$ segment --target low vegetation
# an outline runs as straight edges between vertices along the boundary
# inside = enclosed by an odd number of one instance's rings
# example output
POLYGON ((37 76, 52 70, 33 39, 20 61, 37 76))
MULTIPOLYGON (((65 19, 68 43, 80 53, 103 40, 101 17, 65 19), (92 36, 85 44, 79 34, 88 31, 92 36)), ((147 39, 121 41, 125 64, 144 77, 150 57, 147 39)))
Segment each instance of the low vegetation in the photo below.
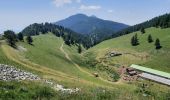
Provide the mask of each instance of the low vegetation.
MULTIPOLYGON (((152 92, 153 86, 150 86, 151 83, 149 83, 149 85, 141 83, 142 84, 139 84, 137 89, 136 90, 136 91, 129 93, 120 88, 119 89, 121 90, 108 90, 104 88, 93 88, 86 90, 81 91, 77 93, 70 94, 54 91, 53 89, 46 85, 39 82, 26 82, 28 81, 20 82, 2 82, 1 80, 0 85, 0 99, 5 100, 17 100, 21 99, 32 100, 72 100, 112 100, 113 98, 117 100, 133 99, 138 100, 148 100, 152 99, 159 100, 168 100, 170 97, 170 91, 166 92, 162 91, 158 92, 152 92)), ((160 86, 159 88, 161 88, 160 86)))
POLYGON ((26 99, 26 100, 30 99, 37 100, 37 99, 42 100, 42 99, 44 100, 48 100, 53 98, 54 100, 54 98, 57 93, 51 88, 40 83, 32 82, 25 82, 27 81, 23 82, 2 82, 1 80, 0 85, 0 98, 3 100, 13 100, 26 99))

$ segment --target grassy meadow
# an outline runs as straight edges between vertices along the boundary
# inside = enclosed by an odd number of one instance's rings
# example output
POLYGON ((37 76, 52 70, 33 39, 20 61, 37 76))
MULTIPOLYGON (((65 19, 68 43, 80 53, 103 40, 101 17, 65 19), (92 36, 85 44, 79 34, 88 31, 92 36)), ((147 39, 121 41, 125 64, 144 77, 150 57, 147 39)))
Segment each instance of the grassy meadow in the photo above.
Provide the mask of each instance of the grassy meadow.
POLYGON ((149 28, 145 30, 147 32, 143 34, 142 35, 139 31, 113 39, 107 40, 101 43, 90 49, 83 54, 86 54, 90 52, 94 54, 96 54, 96 59, 103 58, 106 63, 111 65, 114 66, 119 65, 117 66, 123 65, 128 66, 132 64, 137 64, 141 65, 155 69, 160 70, 167 72, 170 72, 170 49, 170 28, 165 29, 155 28, 149 28), (106 58, 105 57, 106 54, 111 51, 119 52, 123 54, 122 56, 110 58, 106 58), (131 46, 131 39, 133 35, 134 35, 136 34, 138 35, 139 43, 141 43, 137 46, 131 46), (160 50, 156 50, 154 45, 156 38, 158 38, 160 39, 160 43, 162 47, 160 50), (152 38, 153 38, 154 42, 150 43, 148 43, 147 39, 149 34, 151 34, 152 38))
MULTIPOLYGON (((169 69, 170 62, 168 61, 170 57, 169 55, 170 45, 170 29, 149 28, 144 35, 138 32, 122 36, 114 39, 107 40, 86 51, 85 49, 82 54, 77 54, 77 46, 73 45, 70 47, 64 44, 62 48, 63 41, 62 38, 56 37, 52 33, 37 35, 39 36, 33 36, 33 45, 30 45, 25 42, 21 42, 17 43, 18 49, 14 49, 7 45, 4 41, 0 42, 0 63, 11 65, 15 66, 22 69, 27 70, 39 75, 40 77, 45 79, 52 80, 57 83, 64 85, 66 87, 70 87, 74 88, 77 87, 81 89, 81 91, 77 93, 73 94, 65 94, 58 92, 54 91, 49 87, 41 83, 31 82, 0 82, 0 99, 8 98, 11 99, 38 99, 49 100, 47 99, 58 100, 81 100, 114 100, 112 99, 121 100, 165 100, 169 98, 170 88, 167 86, 145 80, 141 80, 134 82, 128 82, 128 83, 120 81, 112 82, 107 80, 111 80, 107 75, 116 75, 117 67, 124 65, 137 64, 165 71, 170 73, 170 67, 169 69), (158 37, 163 48, 159 50, 155 50, 154 43, 147 43, 147 37, 150 33, 154 40, 158 37), (137 33, 138 35, 140 46, 132 47, 130 43, 131 36, 137 33), (106 58, 106 54, 111 51, 114 51, 123 53, 123 55, 118 57, 106 58), (99 77, 95 77, 91 74, 95 72, 99 73, 99 77), (141 84, 146 83, 148 84, 148 88, 143 88, 141 84), (12 89, 7 86, 14 87, 12 89), (11 95, 7 94, 10 93, 11 95)), ((118 81, 119 79, 118 75, 115 77, 118 81)))

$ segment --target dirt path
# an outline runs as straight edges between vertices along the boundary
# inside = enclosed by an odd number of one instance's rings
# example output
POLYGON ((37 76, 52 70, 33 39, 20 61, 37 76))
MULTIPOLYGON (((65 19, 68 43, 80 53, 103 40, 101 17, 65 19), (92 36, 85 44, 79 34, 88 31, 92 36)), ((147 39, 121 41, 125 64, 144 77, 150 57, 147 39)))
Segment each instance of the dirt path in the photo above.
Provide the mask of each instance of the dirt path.
MULTIPOLYGON (((87 74, 92 77, 93 77, 95 76, 91 74, 93 73, 90 73, 87 71, 83 69, 70 58, 67 52, 65 52, 63 48, 64 44, 64 42, 63 42, 60 48, 60 49, 64 54, 67 59, 71 62, 82 72, 87 74)), ((102 78, 103 77, 99 77, 97 78, 103 81, 109 83, 114 84, 117 83, 115 84, 120 83, 119 81, 117 82, 111 82, 102 78)))
MULTIPOLYGON (((1 46, 4 53, 6 54, 7 58, 13 61, 26 67, 29 69, 42 73, 44 74, 42 76, 45 78, 56 79, 57 81, 59 80, 63 80, 63 79, 72 81, 76 81, 77 78, 66 74, 55 70, 49 68, 44 66, 39 65, 29 61, 21 60, 19 57, 19 55, 17 55, 17 52, 11 52, 10 48, 7 48, 7 47, 3 45, 4 46, 1 46)), ((84 80, 80 80, 79 78, 79 82, 91 84, 92 84, 94 83, 84 80)))
MULTIPOLYGON (((25 67, 31 70, 33 70, 39 73, 43 73, 41 74, 42 76, 42 78, 46 79, 50 79, 50 80, 52 79, 57 81, 61 81, 65 80, 64 81, 73 83, 77 81, 77 77, 68 75, 68 74, 55 70, 48 68, 48 67, 36 64, 27 60, 22 59, 24 58, 19 58, 22 57, 18 54, 19 53, 6 45, 0 45, 0 46, 2 49, 4 53, 8 59, 13 61, 24 66, 25 67)), ((91 85, 100 86, 108 88, 114 88, 111 86, 104 86, 106 85, 95 83, 94 85, 94 82, 83 79, 78 79, 79 82, 83 84, 91 85)), ((67 54, 67 58, 71 60, 69 57, 67 53, 65 54, 67 54)))
POLYGON ((64 42, 63 42, 60 48, 60 49, 64 54, 67 59, 77 67, 80 71, 85 73, 89 75, 90 76, 94 76, 92 74, 88 72, 83 69, 70 58, 67 52, 65 52, 63 48, 64 44, 64 42))
MULTIPOLYGON (((59 71, 51 69, 45 66, 39 65, 28 60, 25 60, 22 58, 21 57, 16 50, 14 50, 6 45, 1 45, 1 47, 4 53, 7 57, 9 59, 17 63, 22 65, 27 68, 35 71, 39 73, 39 72, 42 73, 42 77, 46 79, 53 79, 57 81, 63 80, 63 79, 67 81, 67 82, 69 81, 73 82, 77 81, 77 77, 71 76, 65 73, 63 73, 59 71)), ((65 43, 63 43, 60 48, 60 49, 64 54, 67 59, 72 62, 75 66, 76 67, 82 72, 90 76, 91 77, 95 77, 92 75, 93 74, 89 72, 80 67, 80 66, 73 61, 72 60, 69 56, 67 52, 65 52, 63 48, 64 44, 65 43)), ((83 84, 94 85, 94 82, 83 79, 79 79, 79 82, 83 84)), ((97 78, 104 82, 112 84, 115 84, 112 82, 110 82, 100 77, 97 78)), ((106 86, 101 84, 95 83, 95 86, 100 86, 110 88, 112 88, 112 86, 106 86)))

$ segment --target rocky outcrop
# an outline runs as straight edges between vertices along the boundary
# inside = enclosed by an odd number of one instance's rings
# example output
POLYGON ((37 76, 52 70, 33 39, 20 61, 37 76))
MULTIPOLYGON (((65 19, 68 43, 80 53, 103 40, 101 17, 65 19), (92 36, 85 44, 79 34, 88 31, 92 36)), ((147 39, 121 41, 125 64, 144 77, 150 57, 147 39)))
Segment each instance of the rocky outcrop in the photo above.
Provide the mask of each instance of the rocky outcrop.
POLYGON ((6 81, 10 81, 17 80, 15 81, 28 80, 40 80, 40 78, 38 76, 33 74, 29 72, 27 72, 23 70, 18 69, 12 66, 1 64, 0 65, 0 80, 6 81))
POLYGON ((78 88, 73 89, 69 88, 64 88, 64 86, 62 85, 56 84, 51 81, 47 80, 45 80, 45 84, 46 83, 52 87, 53 87, 54 90, 63 92, 64 93, 69 93, 69 94, 78 92, 79 91, 81 90, 78 88))
POLYGON ((0 81, 17 81, 28 80, 32 81, 34 80, 38 80, 46 84, 47 84, 54 89, 54 90, 63 92, 64 93, 70 93, 68 94, 74 93, 80 91, 80 89, 78 88, 73 89, 69 88, 64 88, 64 86, 62 85, 57 84, 49 80, 42 79, 36 75, 33 74, 29 72, 27 72, 23 70, 16 68, 13 66, 8 65, 0 64, 0 81))

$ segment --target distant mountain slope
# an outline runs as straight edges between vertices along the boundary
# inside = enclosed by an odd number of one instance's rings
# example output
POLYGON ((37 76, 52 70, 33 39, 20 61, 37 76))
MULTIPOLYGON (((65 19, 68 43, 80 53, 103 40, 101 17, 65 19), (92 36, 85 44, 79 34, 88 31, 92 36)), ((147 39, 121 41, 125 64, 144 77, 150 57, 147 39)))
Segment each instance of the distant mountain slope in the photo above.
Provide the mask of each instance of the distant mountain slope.
POLYGON ((149 28, 145 29, 146 33, 142 34, 141 33, 140 31, 136 31, 132 33, 115 38, 104 41, 97 45, 89 49, 88 52, 93 52, 98 55, 96 58, 101 58, 103 59, 108 52, 111 51, 123 53, 123 55, 122 56, 114 57, 108 59, 102 60, 106 63, 108 63, 108 65, 124 65, 139 64, 143 66, 148 67, 159 70, 167 72, 170 72, 170 61, 169 63, 170 55, 169 49, 170 51, 170 28, 163 29, 159 28, 157 28, 151 27, 153 28, 149 28), (131 43, 131 38, 136 34, 138 34, 139 43, 141 43, 137 46, 132 46, 131 43), (160 50, 156 50, 154 44, 157 38, 161 39, 160 40, 160 43, 162 47, 160 50), (154 42, 150 43, 148 43, 147 39, 149 35, 151 35, 154 41, 154 42))
POLYGON ((142 23, 137 24, 133 26, 131 26, 118 32, 112 36, 113 38, 117 36, 124 35, 122 34, 127 34, 133 32, 141 30, 141 28, 147 28, 154 27, 169 28, 170 26, 170 13, 162 15, 161 16, 155 17, 149 20, 142 23))
POLYGON ((62 26, 57 25, 50 23, 45 23, 37 24, 39 23, 35 23, 33 24, 32 24, 23 29, 21 32, 23 35, 28 36, 30 35, 33 36, 41 34, 45 34, 49 32, 53 33, 54 34, 58 37, 62 37, 67 45, 76 44, 81 44, 86 48, 88 49, 89 48, 102 41, 103 41, 104 37, 106 37, 106 35, 98 34, 97 29, 95 33, 89 35, 85 34, 80 34, 73 31, 69 29, 62 26))
POLYGON ((89 36, 86 36, 75 32, 67 28, 57 25, 49 23, 45 23, 37 24, 39 23, 35 23, 33 24, 32 24, 23 29, 21 33, 26 36, 32 35, 33 36, 41 34, 45 34, 49 32, 50 32, 57 36, 58 37, 62 37, 65 42, 65 44, 69 45, 76 44, 81 44, 86 48, 88 48, 92 46, 91 40, 90 40, 89 36))
MULTIPOLYGON (((71 29, 76 32, 84 34, 89 34, 95 32, 97 30, 101 31, 102 32, 108 31, 109 29, 110 33, 116 32, 120 30, 128 27, 129 26, 124 24, 111 21, 100 19, 94 16, 87 16, 82 14, 78 14, 76 15, 70 16, 70 17, 60 21, 56 22, 57 25, 60 25, 71 29)), ((107 34, 109 33, 104 33, 107 34)))
POLYGON ((116 33, 116 32, 126 28, 130 26, 120 23, 107 20, 100 19, 94 16, 87 16, 83 14, 77 14, 72 16, 71 16, 63 20, 57 22, 54 24, 58 25, 65 26, 63 27, 69 28, 78 33, 85 34, 90 34, 90 35, 92 39, 91 39, 93 43, 91 44, 96 44, 104 40, 109 37, 113 34, 116 33))

